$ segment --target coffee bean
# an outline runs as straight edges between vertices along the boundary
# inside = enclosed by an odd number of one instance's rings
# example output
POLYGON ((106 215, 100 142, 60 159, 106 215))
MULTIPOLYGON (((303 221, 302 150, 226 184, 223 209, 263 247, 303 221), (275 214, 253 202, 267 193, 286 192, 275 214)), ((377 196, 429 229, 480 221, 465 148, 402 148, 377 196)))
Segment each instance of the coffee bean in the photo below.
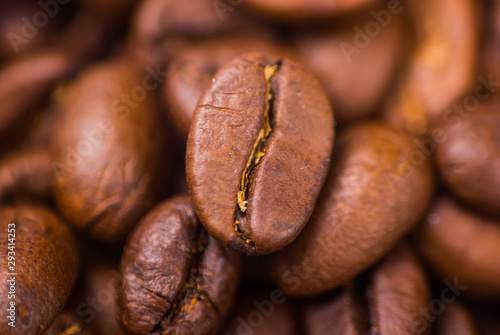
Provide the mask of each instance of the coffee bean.
POLYGON ((128 330, 134 334, 215 334, 219 331, 223 321, 228 313, 236 293, 240 268, 239 255, 230 252, 221 247, 214 239, 210 238, 199 222, 187 196, 177 196, 159 205, 142 220, 131 235, 125 247, 121 262, 121 273, 123 280, 120 291, 121 319, 128 330))
POLYGON ((344 284, 379 260, 416 224, 426 209, 433 191, 433 177, 429 159, 421 152, 410 137, 378 123, 360 123, 344 129, 337 140, 332 161, 332 167, 313 214, 300 236, 290 245, 269 258, 269 271, 276 283, 286 294, 294 296, 308 296, 322 293, 344 284))
POLYGON ((336 121, 341 125, 371 116, 377 112, 377 108, 388 89, 397 69, 396 65, 401 62, 403 51, 403 38, 405 29, 401 15, 393 15, 386 19, 389 23, 386 27, 382 27, 378 36, 371 37, 357 29, 367 27, 369 22, 375 22, 371 14, 367 12, 339 27, 336 26, 328 29, 306 31, 302 30, 294 36, 292 43, 299 58, 319 79, 326 91, 335 112, 336 121), (360 34, 367 37, 363 43, 358 42, 360 34))
POLYGON ((415 235, 415 245, 425 261, 438 277, 458 285, 458 293, 482 299, 494 299, 500 297, 500 268, 497 256, 500 249, 500 222, 481 216, 465 208, 461 205, 446 197, 441 197, 435 202, 426 219, 418 228, 415 235))
POLYGON ((7 156, 0 158, 0 201, 2 202, 8 199, 24 200, 37 199, 46 200, 50 198, 52 182, 52 173, 50 156, 47 148, 41 148, 37 149, 29 149, 16 151, 7 156))
POLYGON ((285 296, 283 292, 273 287, 242 286, 235 305, 222 334, 227 335, 253 334, 266 335, 301 335, 301 315, 298 302, 285 296))
POLYGON ((274 45, 270 41, 246 36, 233 36, 229 37, 212 39, 187 47, 177 54, 171 62, 168 71, 169 75, 166 79, 163 91, 163 96, 170 117, 176 126, 183 138, 187 138, 193 113, 200 98, 203 92, 211 83, 217 70, 231 60, 239 55, 250 52, 280 52, 285 53, 285 51, 274 45))
POLYGON ((456 110, 465 117, 452 123, 448 123, 441 128, 446 136, 442 142, 436 144, 436 159, 439 171, 447 187, 456 195, 468 203, 485 212, 500 218, 500 208, 499 204, 500 194, 500 115, 497 110, 500 105, 499 100, 495 100, 481 104, 479 108, 472 113, 463 107, 456 110))
POLYGON ((46 50, 42 52, 26 55, 6 64, 0 68, 0 101, 2 105, 2 109, 0 113, 0 139, 16 136, 17 134, 12 134, 14 130, 19 128, 19 123, 26 123, 25 119, 29 113, 31 109, 42 101, 56 81, 69 75, 75 69, 72 61, 67 53, 60 51, 46 50))
POLYGON ((327 173, 334 136, 333 114, 319 83, 299 64, 291 60, 268 54, 253 53, 240 56, 219 70, 198 104, 188 138, 186 161, 187 179, 191 197, 202 223, 212 236, 229 248, 253 255, 266 254, 280 249, 296 238, 309 218, 327 173))
POLYGON ((479 9, 476 1, 469 0, 451 1, 442 0, 438 1, 425 0, 421 1, 409 2, 406 5, 412 15, 418 41, 413 54, 410 58, 406 74, 399 85, 394 96, 390 98, 384 112, 384 117, 391 125, 415 135, 421 135, 437 121, 442 120, 444 113, 449 109, 453 108, 454 103, 467 93, 475 82, 477 75, 477 50, 480 39, 477 18, 479 9))
POLYGON ((39 206, 23 205, 0 208, 0 224, 3 235, 0 252, 0 279, 3 293, 0 297, 0 305, 4 315, 0 321, 0 328, 3 334, 43 334, 49 327, 65 305, 77 277, 79 260, 76 243, 71 231, 49 210, 39 206), (15 328, 6 324, 12 320, 5 317, 6 310, 12 306, 15 302, 15 328))
POLYGON ((428 306, 430 294, 424 270, 417 260, 411 249, 406 246, 399 246, 374 268, 338 290, 314 299, 306 303, 304 307, 304 316, 306 332, 309 335, 320 335, 325 334, 348 335, 378 334, 393 335, 430 334, 431 324, 425 326, 424 322, 426 321, 421 313, 428 306))
POLYGON ((168 155, 166 148, 153 91, 147 89, 155 79, 130 61, 117 59, 100 64, 89 69, 60 94, 60 114, 52 139, 52 166, 55 172, 54 191, 57 204, 62 213, 75 227, 87 230, 92 237, 109 242, 121 242, 141 216, 154 204, 165 185, 161 183, 164 172, 163 161, 168 155))
POLYGON ((43 334, 48 335, 100 335, 93 327, 88 325, 75 310, 65 310, 59 314, 54 322, 48 330, 43 334))
POLYGON ((460 303, 456 302, 447 305, 442 315, 437 318, 436 326, 435 335, 478 335, 480 334, 477 329, 472 315, 471 315, 469 310, 463 305, 460 303))
POLYGON ((258 11, 270 16, 276 19, 290 21, 292 22, 321 19, 325 19, 337 15, 362 9, 364 7, 368 7, 377 1, 371 0, 363 0, 331 1, 313 0, 309 1, 291 0, 284 1, 282 0, 248 0, 243 3, 248 6, 253 8, 258 11))

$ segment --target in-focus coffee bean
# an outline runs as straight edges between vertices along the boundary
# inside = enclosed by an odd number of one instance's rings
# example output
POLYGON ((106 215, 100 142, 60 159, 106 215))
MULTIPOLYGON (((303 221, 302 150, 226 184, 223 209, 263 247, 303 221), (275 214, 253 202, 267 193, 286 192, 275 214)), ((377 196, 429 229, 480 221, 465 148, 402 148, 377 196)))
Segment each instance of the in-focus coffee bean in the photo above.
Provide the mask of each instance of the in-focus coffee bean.
POLYGON ((295 239, 303 228, 311 213, 324 181, 329 165, 334 136, 333 114, 326 97, 318 81, 298 63, 278 55, 251 53, 239 57, 220 69, 200 100, 194 116, 188 139, 186 159, 187 180, 191 197, 201 221, 210 234, 226 247, 251 255, 267 254, 280 249, 295 239))

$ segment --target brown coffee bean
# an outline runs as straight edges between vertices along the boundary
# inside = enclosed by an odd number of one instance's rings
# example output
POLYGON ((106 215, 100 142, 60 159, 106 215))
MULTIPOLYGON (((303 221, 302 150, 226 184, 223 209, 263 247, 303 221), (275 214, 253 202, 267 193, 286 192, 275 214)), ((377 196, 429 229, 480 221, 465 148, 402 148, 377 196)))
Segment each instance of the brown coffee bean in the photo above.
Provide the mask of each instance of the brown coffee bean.
POLYGON ((42 334, 47 330, 64 306, 77 277, 79 262, 76 243, 71 231, 49 210, 38 206, 18 205, 0 208, 0 224, 3 235, 0 252, 0 280, 4 294, 0 295, 0 305, 4 315, 0 321, 0 328, 3 334, 42 334), (15 316, 14 320, 7 318, 6 310, 11 306, 15 303, 15 316), (6 324, 15 320, 15 328, 6 324))
POLYGON ((41 27, 40 24, 44 17, 40 13, 43 9, 39 3, 28 0, 19 0, 17 1, 4 1, 0 3, 0 58, 11 59, 16 57, 20 54, 31 52, 46 46, 47 43, 51 38, 63 25, 65 18, 69 13, 68 9, 72 6, 61 6, 58 8, 57 15, 52 15, 41 27))
POLYGON ((101 259, 95 259, 87 260, 89 263, 86 268, 83 281, 85 286, 82 297, 77 301, 75 309, 79 315, 83 317, 85 324, 94 329, 100 334, 127 335, 128 333, 117 319, 118 313, 118 291, 123 279, 119 273, 117 268, 117 264, 112 263, 108 260, 103 260, 102 253, 97 256, 101 259), (97 300, 96 304, 92 303, 97 300))
POLYGON ((122 322, 132 334, 215 334, 219 331, 223 321, 228 313, 236 293, 239 274, 239 255, 230 252, 221 247, 214 239, 210 238, 199 222, 187 196, 177 196, 159 205, 141 221, 129 238, 121 260, 121 273, 123 280, 119 296, 122 322))
POLYGON ((255 334, 264 335, 301 335, 301 319, 297 302, 285 296, 283 292, 275 288, 269 287, 251 287, 245 286, 240 289, 240 293, 232 312, 228 319, 228 323, 221 334, 226 335, 255 334))
POLYGON ((0 70, 0 102, 2 106, 0 113, 0 138, 3 139, 7 137, 15 136, 12 131, 19 128, 19 123, 24 123, 30 109, 40 103, 48 93, 57 80, 66 77, 75 69, 72 61, 67 53, 59 51, 47 51, 30 54, 16 59, 11 62, 4 65, 0 70))
POLYGON ((294 296, 307 296, 319 294, 344 284, 382 258, 418 221, 428 206, 433 190, 433 177, 429 159, 420 151, 412 138, 378 123, 360 123, 344 129, 337 139, 330 172, 312 216, 301 235, 290 245, 269 258, 269 271, 276 283, 286 294, 294 296))
POLYGON ((166 63, 193 39, 212 37, 227 33, 252 32, 264 30, 268 25, 245 12, 242 7, 232 12, 222 11, 217 8, 218 1, 194 0, 146 0, 141 3, 134 16, 130 35, 130 42, 133 50, 143 59, 155 66, 166 63))
POLYGON ((54 322, 44 335, 101 335, 93 327, 88 325, 81 317, 76 311, 69 309, 65 309, 62 313, 58 315, 54 322))
POLYGON ((389 23, 381 32, 362 48, 358 48, 356 43, 359 32, 353 28, 363 27, 374 18, 367 12, 341 27, 327 30, 323 29, 318 31, 301 32, 294 37, 293 44, 300 60, 311 69, 323 85, 326 91, 335 112, 336 121, 341 125, 373 115, 376 111, 395 74, 396 66, 401 60, 404 41, 404 30, 402 14, 391 16, 389 23))
POLYGON ((11 152, 11 155, 0 157, 0 202, 10 199, 22 200, 31 199, 50 199, 52 183, 52 172, 50 155, 47 148, 38 148, 36 149, 28 149, 11 152))
POLYGON ((208 40, 194 44, 178 53, 172 60, 167 71, 169 74, 166 79, 163 91, 163 98, 169 115, 183 138, 187 138, 192 117, 196 106, 203 92, 211 83, 217 70, 235 57, 248 52, 286 52, 273 44, 268 40, 245 36, 233 36, 208 40))
POLYGON ((334 1, 312 0, 308 1, 292 0, 282 1, 284 0, 248 0, 243 2, 245 6, 251 7, 276 19, 280 19, 289 21, 306 20, 314 20, 320 18, 327 18, 332 16, 360 10, 376 2, 376 0, 360 0, 334 1))
POLYGON ((435 333, 437 335, 480 335, 476 327, 472 316, 467 308, 463 305, 456 302, 451 304, 446 305, 444 313, 437 318, 435 333))
POLYGON ((500 77, 500 65, 498 61, 500 57, 500 2, 496 1, 490 1, 486 10, 485 15, 488 23, 484 48, 482 51, 481 64, 483 69, 486 74, 491 75, 494 80, 498 80, 500 77))
POLYGON ((419 135, 423 133, 438 120, 443 118, 447 110, 453 107, 454 103, 468 92, 472 88, 477 75, 477 52, 479 41, 478 6, 477 1, 469 0, 454 1, 450 0, 421 0, 406 3, 412 15, 418 40, 413 56, 411 56, 406 74, 399 86, 400 88, 388 103, 384 111, 384 117, 392 125, 413 134, 419 135))
POLYGON ((442 128, 446 136, 446 140, 436 145, 436 159, 439 171, 447 187, 460 198, 477 208, 496 217, 500 217, 500 117, 498 110, 500 106, 500 101, 495 100, 481 104, 478 110, 471 113, 462 107, 456 115, 463 115, 463 119, 457 118, 455 122, 446 124, 442 128))
POLYGON ((86 229, 93 238, 111 242, 120 242, 145 212, 156 202, 159 194, 165 186, 161 182, 165 173, 162 160, 169 155, 166 149, 160 121, 153 91, 149 90, 153 77, 131 62, 126 60, 115 59, 90 68, 59 95, 60 115, 54 131, 52 143, 52 166, 55 172, 54 191, 57 204, 62 213, 75 227, 86 229))
POLYGON ((500 297, 500 264, 497 256, 500 251, 500 222, 482 217, 445 197, 442 197, 435 202, 426 219, 418 228, 415 235, 415 244, 421 255, 435 274, 439 277, 458 284, 460 288, 460 293, 477 298, 492 299, 500 297))
POLYGON ((412 251, 407 246, 400 246, 395 249, 379 264, 372 270, 357 278, 351 283, 337 291, 317 298, 305 304, 304 311, 305 326, 307 335, 321 335, 325 334, 348 335, 380 334, 393 335, 428 334, 431 328, 425 321, 422 311, 429 305, 429 290, 425 273, 412 251))
POLYGON ((253 255, 266 254, 280 249, 296 238, 309 218, 328 170, 334 135, 333 114, 319 82, 299 64, 289 59, 267 54, 252 53, 241 56, 220 69, 200 100, 194 116, 188 139, 186 162, 187 179, 191 197, 202 223, 212 236, 229 248, 253 255))

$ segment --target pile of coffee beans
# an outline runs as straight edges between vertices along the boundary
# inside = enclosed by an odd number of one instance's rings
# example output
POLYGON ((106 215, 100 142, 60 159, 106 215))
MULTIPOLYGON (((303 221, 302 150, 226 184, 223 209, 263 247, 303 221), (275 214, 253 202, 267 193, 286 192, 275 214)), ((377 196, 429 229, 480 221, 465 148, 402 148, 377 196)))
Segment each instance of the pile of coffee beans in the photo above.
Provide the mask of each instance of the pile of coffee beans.
POLYGON ((496 0, 107 0, 17 0, 0 4, 0 334, 101 335, 149 334, 162 335, 500 335, 500 1, 496 0))

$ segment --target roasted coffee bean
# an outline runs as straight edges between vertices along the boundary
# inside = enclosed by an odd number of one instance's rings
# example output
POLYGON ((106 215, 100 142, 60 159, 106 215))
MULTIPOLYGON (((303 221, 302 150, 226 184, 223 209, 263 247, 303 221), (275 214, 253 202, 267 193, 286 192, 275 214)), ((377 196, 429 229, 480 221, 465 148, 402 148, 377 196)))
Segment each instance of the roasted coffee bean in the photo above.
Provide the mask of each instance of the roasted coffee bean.
POLYGON ((304 307, 305 326, 307 335, 321 335, 325 334, 346 335, 355 335, 376 334, 393 335, 428 334, 431 328, 424 318, 423 314, 429 303, 429 290, 425 273, 412 251, 407 246, 398 246, 379 264, 373 269, 357 278, 352 282, 336 291, 314 299, 306 303, 304 307))
POLYGON ((327 18, 336 15, 343 14, 361 9, 377 2, 376 0, 358 0, 336 1, 310 0, 312 1, 288 0, 285 1, 281 0, 247 0, 243 4, 261 12, 271 16, 276 19, 291 21, 314 20, 320 18, 327 18))
POLYGON ((267 254, 280 249, 295 239, 303 228, 311 213, 328 170, 334 135, 333 114, 326 97, 318 81, 298 63, 289 59, 267 54, 253 53, 240 56, 220 69, 200 100, 194 116, 188 139, 186 162, 187 179, 191 197, 201 221, 210 234, 226 247, 251 255, 267 254))
POLYGON ((457 115, 463 115, 464 119, 458 119, 454 122, 445 124, 442 128, 446 136, 445 140, 436 144, 436 159, 439 171, 447 187, 456 195, 468 203, 485 212, 500 218, 500 115, 498 111, 500 101, 495 100, 481 104, 479 109, 470 114, 464 107, 457 109, 457 115))
POLYGON ((11 59, 22 53, 31 52, 44 47, 58 29, 60 29, 68 12, 66 9, 71 6, 62 6, 62 10, 45 22, 43 29, 39 29, 40 16, 41 6, 36 2, 28 0, 19 0, 17 1, 2 1, 0 4, 0 62, 2 58, 11 59))
POLYGON ((42 199, 50 199, 52 180, 52 172, 50 155, 46 148, 39 148, 35 149, 27 149, 13 152, 9 155, 0 158, 0 203, 10 198, 17 200, 42 199))
POLYGON ((344 25, 340 29, 337 27, 326 30, 301 32, 295 36, 292 42, 300 60, 313 71, 323 85, 335 112, 336 121, 341 125, 371 116, 377 111, 377 107, 381 102, 396 72, 396 65, 401 62, 403 38, 405 32, 402 15, 393 15, 388 26, 381 30, 381 34, 359 49, 356 43, 358 31, 352 28, 362 26, 374 18, 367 13, 344 25))
POLYGON ((117 268, 118 264, 112 263, 107 259, 103 259, 102 254, 99 254, 100 259, 95 259, 87 260, 88 263, 82 280, 84 284, 83 296, 78 301, 75 309, 79 315, 83 317, 85 324, 96 330, 100 334, 127 335, 128 333, 117 319, 118 311, 118 291, 123 279, 119 273, 117 268), (93 302, 97 300, 97 308, 93 302))
POLYGON ((248 14, 242 9, 235 11, 227 12, 218 8, 218 1, 194 0, 145 0, 139 7, 134 16, 130 37, 130 44, 135 53, 153 66, 167 62, 194 39, 213 37, 227 33, 266 31, 268 25, 248 14))
POLYGON ((498 61, 500 57, 500 1, 489 1, 486 15, 488 24, 487 28, 485 45, 482 54, 481 64, 485 73, 491 76, 494 80, 498 80, 500 77, 500 65, 498 61))
POLYGON ((163 91, 163 98, 169 115, 183 138, 187 138, 192 117, 196 106, 203 92, 211 83, 217 70, 235 57, 248 52, 286 52, 267 40, 245 36, 233 36, 209 40, 187 47, 176 55, 169 66, 168 73, 163 91))
POLYGON ((50 326, 65 304, 77 277, 79 262, 76 243, 71 231, 49 210, 38 206, 22 205, 0 208, 0 219, 1 231, 5 234, 2 240, 0 252, 0 280, 4 294, 0 295, 0 305, 4 315, 0 321, 0 327, 2 334, 43 334, 50 326), (16 312, 7 311, 13 305, 16 312))
POLYGON ((53 135, 52 148, 53 168, 55 172, 54 191, 57 204, 62 213, 75 227, 87 230, 92 237, 109 242, 120 242, 145 212, 154 205, 164 185, 162 176, 165 172, 162 163, 169 153, 164 151, 166 147, 153 91, 147 90, 154 78, 130 61, 119 59, 108 61, 90 68, 59 95, 60 114, 53 135))
POLYGON ((330 172, 312 216, 300 236, 290 245, 269 257, 269 270, 276 283, 286 294, 294 296, 307 296, 319 294, 344 284, 382 258, 419 220, 426 210, 433 192, 433 177, 429 159, 420 151, 414 140, 405 134, 393 130, 381 124, 373 122, 357 124, 344 129, 337 139, 330 172))
POLYGON ((67 310, 65 309, 62 313, 58 315, 54 322, 44 335, 101 335, 93 327, 88 325, 75 310, 67 310))
POLYGON ((0 101, 2 108, 0 111, 0 138, 10 137, 13 129, 20 122, 25 123, 25 119, 30 109, 40 103, 44 98, 56 81, 69 75, 75 69, 73 63, 69 57, 68 53, 60 51, 45 51, 37 53, 30 54, 14 60, 4 65, 0 70, 0 101))
POLYGON ((269 287, 261 287, 243 286, 241 289, 232 313, 228 318, 228 322, 222 333, 224 335, 256 334, 263 335, 301 335, 301 319, 297 301, 295 301, 285 296, 283 292, 275 288, 269 287))
POLYGON ((479 334, 472 316, 468 310, 465 306, 457 302, 450 304, 446 305, 443 315, 438 316, 435 328, 435 334, 438 335, 479 335, 479 334))
POLYGON ((240 260, 238 254, 227 251, 208 235, 199 222, 187 196, 177 196, 159 205, 141 221, 129 238, 124 250, 120 266, 123 279, 119 299, 121 311, 120 319, 132 334, 215 334, 219 331, 235 297, 240 269, 240 260))
POLYGON ((400 129, 404 129, 412 134, 420 135, 436 122, 444 117, 447 110, 453 108, 454 103, 472 89, 477 76, 477 50, 479 42, 478 6, 477 1, 469 0, 452 1, 448 0, 423 0, 406 2, 412 16, 419 41, 408 63, 408 67, 397 92, 389 101, 384 111, 385 119, 390 123, 400 129))
POLYGON ((491 299, 500 298, 500 263, 497 256, 500 251, 500 223, 474 213, 448 198, 442 196, 435 203, 424 221, 418 228, 415 235, 415 244, 423 258, 435 274, 439 277, 454 283, 455 287, 460 288, 459 293, 478 298, 491 299))

